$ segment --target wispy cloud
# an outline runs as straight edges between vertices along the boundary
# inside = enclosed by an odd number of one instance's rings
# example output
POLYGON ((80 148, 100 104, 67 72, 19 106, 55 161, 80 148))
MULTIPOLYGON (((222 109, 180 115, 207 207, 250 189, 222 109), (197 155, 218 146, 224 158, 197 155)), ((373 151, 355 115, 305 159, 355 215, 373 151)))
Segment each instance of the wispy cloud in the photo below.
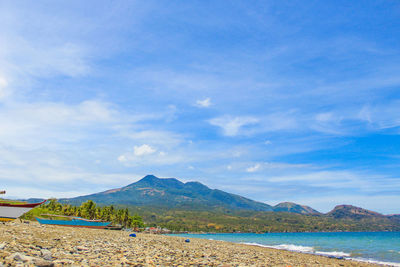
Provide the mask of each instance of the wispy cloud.
POLYGON ((210 98, 206 98, 202 100, 197 100, 196 102, 196 106, 203 108, 207 108, 211 106, 211 100, 210 98))
POLYGON ((243 127, 256 124, 260 121, 258 119, 254 117, 244 116, 238 117, 226 116, 222 116, 224 117, 219 117, 209 120, 209 124, 220 127, 222 130, 224 135, 229 136, 235 136, 239 134, 240 134, 244 133, 241 131, 243 127))
POLYGON ((140 146, 134 146, 133 152, 135 156, 140 156, 149 155, 155 153, 157 150, 146 144, 144 144, 140 146))
POLYGON ((252 173, 252 172, 256 172, 256 171, 260 170, 261 166, 261 165, 257 163, 258 164, 256 164, 253 166, 247 168, 246 171, 252 173))
POLYGON ((8 83, 6 79, 4 78, 6 77, 1 76, 1 73, 0 76, 0 101, 4 100, 7 96, 9 96, 11 92, 9 92, 8 83))
POLYGON ((254 6, 239 2, 217 4, 211 8, 206 4, 181 3, 121 2, 112 5, 90 1, 61 3, 35 3, 10 1, 1 4, 0 15, 0 176, 3 186, 28 194, 27 183, 37 195, 51 195, 51 190, 63 196, 120 186, 149 172, 204 182, 215 188, 227 189, 263 201, 293 200, 318 205, 316 200, 328 194, 332 202, 325 201, 321 208, 346 199, 355 203, 372 205, 364 195, 372 193, 377 201, 391 200, 396 203, 397 173, 400 130, 398 89, 400 85, 398 36, 395 31, 399 17, 394 8, 381 10, 367 3, 361 7, 339 7, 333 3, 314 4, 304 8, 303 4, 262 3, 254 6), (365 17, 373 11, 375 15, 372 23, 365 23, 365 17), (356 10, 349 15, 347 8, 356 10))

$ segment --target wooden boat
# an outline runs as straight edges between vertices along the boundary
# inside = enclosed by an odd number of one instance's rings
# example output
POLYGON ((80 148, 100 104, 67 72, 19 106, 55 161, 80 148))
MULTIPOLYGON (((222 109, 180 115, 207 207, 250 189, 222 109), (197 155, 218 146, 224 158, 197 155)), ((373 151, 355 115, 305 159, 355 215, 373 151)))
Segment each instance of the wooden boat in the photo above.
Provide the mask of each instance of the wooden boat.
POLYGON ((107 230, 122 230, 123 228, 123 226, 119 225, 110 225, 105 228, 107 230))
MULTIPOLYGON (((18 218, 35 207, 47 201, 45 200, 39 203, 28 203, 9 200, 1 200, 0 203, 0 221, 10 221, 18 218)), ((5 194, 5 191, 0 191, 0 194, 5 194)))
POLYGON ((70 227, 82 227, 86 228, 103 229, 110 225, 111 223, 112 222, 107 222, 96 220, 90 220, 78 217, 65 216, 61 215, 55 215, 45 214, 47 215, 42 215, 40 216, 45 216, 62 217, 67 218, 70 220, 49 219, 40 218, 36 217, 36 219, 40 224, 49 225, 54 225, 70 227))

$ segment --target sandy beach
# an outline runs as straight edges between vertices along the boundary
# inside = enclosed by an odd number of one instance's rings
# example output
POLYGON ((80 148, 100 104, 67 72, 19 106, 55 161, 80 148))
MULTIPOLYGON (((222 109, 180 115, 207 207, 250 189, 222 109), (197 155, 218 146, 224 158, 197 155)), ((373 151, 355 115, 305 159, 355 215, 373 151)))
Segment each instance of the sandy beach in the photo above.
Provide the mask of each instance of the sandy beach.
POLYGON ((123 265, 132 266, 375 266, 371 264, 335 259, 319 256, 226 242, 197 239, 190 239, 190 243, 186 243, 184 238, 160 235, 144 234, 139 233, 136 237, 129 237, 130 232, 49 226, 42 226, 35 222, 25 223, 17 221, 0 225, 0 266, 119 266, 123 265))

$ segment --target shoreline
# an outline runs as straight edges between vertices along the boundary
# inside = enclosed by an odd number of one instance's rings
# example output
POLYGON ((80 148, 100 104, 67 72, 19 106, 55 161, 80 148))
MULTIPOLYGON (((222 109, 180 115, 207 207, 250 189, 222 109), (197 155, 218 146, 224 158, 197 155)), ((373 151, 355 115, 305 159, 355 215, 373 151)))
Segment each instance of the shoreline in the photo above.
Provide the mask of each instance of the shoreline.
POLYGON ((380 266, 376 264, 331 258, 323 256, 289 251, 244 244, 196 238, 191 238, 187 244, 183 237, 137 233, 137 237, 129 237, 130 232, 79 228, 73 228, 57 226, 42 226, 35 222, 27 224, 14 221, 10 223, 0 224, 0 265, 11 266, 21 264, 47 266, 68 266, 72 265, 85 266, 120 266, 124 265, 141 266, 251 266, 380 266))
MULTIPOLYGON (((312 255, 320 256, 332 259, 344 260, 349 261, 354 261, 364 263, 375 264, 379 266, 387 266, 400 267, 400 263, 384 261, 373 259, 351 257, 349 253, 337 251, 332 252, 318 251, 311 251, 312 247, 309 247, 289 244, 273 245, 266 245, 258 243, 242 242, 237 242, 215 239, 210 239, 204 238, 204 240, 214 241, 225 242, 236 244, 240 244, 265 248, 277 250, 289 251, 289 252, 305 254, 312 255)), ((189 237, 192 238, 197 238, 195 237, 189 237)))
MULTIPOLYGON (((389 266, 400 267, 400 262, 393 261, 382 259, 369 257, 365 257, 360 254, 358 255, 354 255, 350 252, 345 250, 329 250, 329 248, 325 250, 315 248, 311 245, 302 245, 298 243, 292 243, 287 240, 282 240, 281 243, 268 244, 264 243, 258 243, 255 239, 247 238, 248 240, 237 238, 239 239, 233 238, 234 234, 240 236, 241 234, 248 235, 248 234, 255 235, 255 236, 260 234, 256 233, 214 233, 216 232, 208 233, 193 233, 180 234, 171 234, 171 236, 178 236, 186 238, 198 238, 212 241, 216 240, 217 241, 232 242, 238 244, 242 244, 267 248, 288 251, 305 254, 323 256, 323 257, 334 258, 342 260, 348 260, 367 263, 377 264, 381 266, 389 266), (223 235, 232 235, 232 238, 225 239, 223 235)), ((399 231, 374 231, 362 232, 358 231, 356 232, 345 232, 348 233, 384 233, 391 232, 400 233, 399 231)), ((300 232, 275 232, 271 233, 262 233, 266 235, 272 234, 300 234, 300 232)), ((345 233, 342 231, 336 231, 332 232, 301 232, 301 234, 305 233, 310 234, 317 233, 315 234, 324 233, 345 233)))
MULTIPOLYGON (((376 264, 380 266, 391 266, 400 267, 400 263, 390 262, 386 262, 372 259, 356 258, 348 256, 346 256, 350 254, 343 252, 338 252, 336 253, 341 254, 348 254, 346 255, 339 256, 333 255, 329 255, 330 253, 328 252, 321 252, 317 251, 313 253, 313 252, 300 251, 282 248, 277 248, 277 246, 272 246, 264 245, 256 243, 240 243, 243 244, 253 246, 257 246, 267 248, 279 250, 284 250, 297 253, 307 254, 320 256, 330 258, 336 258, 334 259, 353 261, 365 263, 376 264)), ((335 254, 336 252, 334 252, 331 254, 335 254)))

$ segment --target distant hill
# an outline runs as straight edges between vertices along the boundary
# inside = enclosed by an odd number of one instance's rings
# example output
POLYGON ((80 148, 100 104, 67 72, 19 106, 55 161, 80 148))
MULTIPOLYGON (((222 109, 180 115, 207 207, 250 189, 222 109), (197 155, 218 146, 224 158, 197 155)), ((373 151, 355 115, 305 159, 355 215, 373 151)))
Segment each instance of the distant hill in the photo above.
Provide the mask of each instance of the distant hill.
POLYGON ((297 203, 287 202, 283 202, 273 206, 273 210, 276 212, 287 212, 303 214, 319 214, 321 213, 317 211, 308 206, 296 204, 297 203))
POLYGON ((148 175, 136 182, 121 188, 114 189, 99 193, 67 199, 60 199, 61 202, 77 205, 90 199, 99 204, 110 205, 110 204, 117 205, 152 206, 159 207, 176 208, 193 209, 209 209, 222 208, 236 210, 267 211, 274 211, 270 205, 252 200, 238 195, 232 194, 216 189, 211 189, 204 185, 198 182, 190 182, 184 183, 174 178, 159 178, 153 175, 148 175))
POLYGON ((378 218, 382 218, 386 217, 386 216, 379 213, 350 205, 337 205, 333 210, 326 214, 329 216, 338 219, 347 218, 356 219, 371 218, 375 217, 378 218))
POLYGON ((223 211, 224 210, 239 211, 266 212, 278 212, 295 213, 305 215, 318 215, 336 219, 349 219, 357 221, 364 220, 382 220, 389 222, 400 223, 400 215, 386 215, 349 205, 341 205, 337 206, 330 212, 323 214, 310 207, 290 202, 284 202, 271 206, 265 203, 259 202, 234 194, 229 193, 216 189, 212 189, 198 182, 188 182, 184 183, 174 178, 159 178, 153 175, 148 175, 138 181, 120 188, 113 189, 98 193, 72 198, 60 199, 60 202, 78 205, 88 200, 92 200, 98 204, 103 205, 118 205, 142 207, 144 208, 148 207, 166 209, 191 210, 223 211))
POLYGON ((393 215, 389 215, 385 216, 387 217, 393 221, 400 223, 400 214, 391 214, 393 215))
POLYGON ((310 207, 290 202, 285 202, 272 206, 243 197, 216 189, 212 189, 198 182, 190 182, 184 183, 174 178, 159 178, 152 175, 148 175, 138 181, 123 187, 89 195, 66 199, 58 200, 65 204, 80 205, 90 199, 100 205, 113 205, 122 208, 128 208, 132 214, 140 214, 148 226, 159 226, 178 231, 231 232, 287 232, 346 231, 400 231, 400 215, 386 215, 349 205, 338 205, 331 211, 325 214, 320 213, 310 207))

